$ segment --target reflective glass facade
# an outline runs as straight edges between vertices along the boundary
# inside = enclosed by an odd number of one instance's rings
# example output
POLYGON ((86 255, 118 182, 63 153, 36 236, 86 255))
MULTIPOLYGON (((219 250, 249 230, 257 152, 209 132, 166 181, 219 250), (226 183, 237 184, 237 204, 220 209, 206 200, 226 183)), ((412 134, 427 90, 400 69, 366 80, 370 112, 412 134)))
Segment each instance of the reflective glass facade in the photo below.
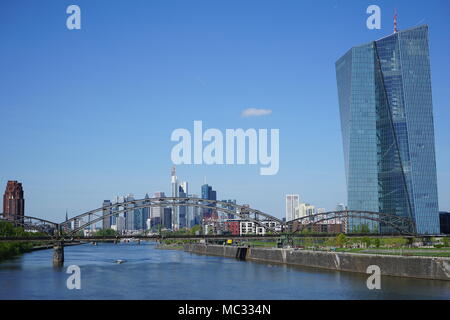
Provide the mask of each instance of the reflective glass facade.
MULTIPOLYGON (((336 68, 347 184, 349 210, 359 210, 383 212, 414 219, 418 234, 439 234, 439 221, 436 176, 430 71, 428 45, 428 26, 421 26, 407 30, 398 32, 379 40, 353 48, 336 62, 336 68)), ((353 218, 349 223, 349 231, 363 224, 367 224, 373 230, 384 232, 396 232, 391 226, 378 223, 374 221, 362 221, 353 218)))

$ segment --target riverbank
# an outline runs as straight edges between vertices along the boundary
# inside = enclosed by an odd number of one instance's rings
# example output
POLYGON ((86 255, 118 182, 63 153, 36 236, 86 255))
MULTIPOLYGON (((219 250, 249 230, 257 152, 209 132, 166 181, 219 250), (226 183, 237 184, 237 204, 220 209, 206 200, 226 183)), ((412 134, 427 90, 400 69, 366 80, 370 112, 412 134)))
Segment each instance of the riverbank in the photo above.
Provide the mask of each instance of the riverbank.
POLYGON ((1 243, 0 244, 0 262, 18 255, 31 251, 33 247, 32 244, 26 243, 25 243, 3 242, 1 243))
POLYGON ((170 244, 160 243, 155 246, 156 249, 167 250, 184 250, 184 246, 180 244, 170 244))
POLYGON ((188 252, 200 254, 220 256, 244 260, 266 262, 310 267, 349 272, 366 273, 368 265, 379 265, 382 275, 413 278, 440 280, 450 281, 450 258, 439 257, 399 256, 375 254, 366 254, 339 252, 329 252, 289 249, 269 248, 252 248, 232 246, 209 245, 201 244, 186 244, 183 249, 188 252))
MULTIPOLYGON (((13 242, 0 242, 0 262, 14 257, 22 254, 34 251, 42 250, 53 249, 54 244, 44 244, 13 242)), ((70 243, 65 243, 64 246, 71 246, 80 245, 86 243, 78 242, 72 242, 70 243)))

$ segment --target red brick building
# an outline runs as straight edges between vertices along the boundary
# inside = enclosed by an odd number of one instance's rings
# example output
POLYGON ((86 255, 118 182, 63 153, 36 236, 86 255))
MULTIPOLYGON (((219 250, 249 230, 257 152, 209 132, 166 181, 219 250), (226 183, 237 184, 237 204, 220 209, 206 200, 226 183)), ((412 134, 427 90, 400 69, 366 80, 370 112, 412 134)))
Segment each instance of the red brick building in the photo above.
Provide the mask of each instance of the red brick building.
POLYGON ((3 208, 4 218, 10 220, 22 221, 23 223, 23 218, 19 218, 24 216, 24 194, 22 184, 16 181, 8 181, 5 192, 3 198, 3 208))
POLYGON ((304 229, 307 228, 313 233, 345 233, 345 224, 343 223, 328 223, 324 222, 311 225, 305 225, 300 223, 296 221, 295 220, 292 226, 292 231, 295 231, 300 232, 304 229))
POLYGON ((230 232, 231 235, 240 235, 240 220, 229 220, 225 221, 225 231, 226 231, 230 232))

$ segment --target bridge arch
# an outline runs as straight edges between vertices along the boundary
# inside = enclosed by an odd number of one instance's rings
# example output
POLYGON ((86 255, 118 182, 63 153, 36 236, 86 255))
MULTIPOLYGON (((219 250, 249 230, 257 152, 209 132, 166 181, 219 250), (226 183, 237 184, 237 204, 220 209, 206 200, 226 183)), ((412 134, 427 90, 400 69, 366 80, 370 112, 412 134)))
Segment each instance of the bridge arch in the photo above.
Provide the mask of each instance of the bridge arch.
MULTIPOLYGON (((197 198, 192 198, 167 197, 163 198, 153 198, 127 201, 98 208, 81 214, 71 218, 61 223, 57 223, 47 220, 31 216, 15 216, 17 219, 12 220, 7 218, 4 213, 0 213, 0 221, 5 221, 18 224, 24 227, 46 233, 54 237, 56 231, 69 230, 70 224, 77 219, 85 217, 95 217, 93 219, 73 230, 68 231, 68 235, 72 235, 88 226, 95 224, 106 218, 119 215, 123 213, 144 208, 161 207, 185 207, 190 206, 214 210, 233 215, 252 222, 259 226, 276 233, 278 231, 262 222, 267 221, 271 221, 279 223, 282 232, 287 231, 295 222, 299 223, 303 226, 308 227, 319 224, 322 222, 337 219, 347 219, 355 218, 373 221, 382 223, 395 229, 401 234, 410 235, 416 235, 416 229, 414 221, 408 218, 398 216, 380 212, 350 210, 340 211, 331 211, 302 217, 286 222, 264 212, 246 206, 220 201, 197 198), (110 211, 110 213, 103 215, 104 210, 110 211), (97 215, 98 211, 102 214, 97 215), (217 206, 211 206, 212 203, 217 206), (261 219, 262 216, 265 220, 261 219)), ((300 230, 291 230, 294 234, 300 230)))
POLYGON ((79 220, 85 217, 89 217, 89 221, 81 226, 69 232, 69 234, 74 234, 90 225, 96 224, 106 218, 113 216, 117 216, 123 213, 145 208, 160 207, 196 207, 214 210, 233 215, 252 222, 259 226, 274 232, 278 232, 273 228, 263 224, 263 220, 258 217, 264 217, 266 220, 278 222, 282 228, 285 224, 280 219, 256 209, 241 205, 221 201, 187 197, 163 197, 161 198, 152 198, 126 201, 105 206, 92 210, 86 212, 71 218, 61 223, 61 227, 66 227, 75 220, 79 220), (104 211, 110 211, 106 214, 103 214, 104 211), (91 221, 90 217, 95 217, 91 221), (119 207, 124 209, 117 210, 119 207), (101 213, 99 216, 97 213, 101 213))
MULTIPOLYGON (((352 210, 345 210, 343 211, 331 211, 302 217, 286 222, 286 225, 292 227, 296 222, 305 227, 308 227, 319 224, 322 222, 335 219, 346 220, 346 224, 350 218, 374 221, 391 227, 397 230, 400 234, 411 235, 416 235, 416 230, 414 221, 411 219, 395 215, 379 212, 352 210)), ((300 231, 298 227, 293 233, 300 231)))

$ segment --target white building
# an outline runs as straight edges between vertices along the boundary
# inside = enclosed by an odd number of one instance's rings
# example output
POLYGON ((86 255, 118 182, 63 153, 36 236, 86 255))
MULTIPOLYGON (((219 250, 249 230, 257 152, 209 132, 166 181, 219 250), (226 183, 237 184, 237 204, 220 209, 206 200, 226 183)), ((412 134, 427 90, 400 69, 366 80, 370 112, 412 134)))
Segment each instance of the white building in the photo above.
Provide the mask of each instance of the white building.
POLYGON ((315 214, 315 208, 314 206, 309 204, 305 204, 305 216, 310 216, 314 214, 315 214))
POLYGON ((272 231, 271 230, 267 228, 271 228, 275 230, 276 231, 281 231, 281 226, 278 222, 274 221, 266 220, 268 221, 262 221, 262 224, 267 227, 263 227, 253 222, 245 220, 241 220, 243 221, 240 221, 240 235, 252 234, 259 235, 265 235, 268 231, 272 231))
POLYGON ((285 199, 286 205, 286 221, 290 221, 295 219, 295 217, 298 213, 297 214, 299 207, 299 195, 297 194, 289 194, 291 195, 286 195, 285 199))
POLYGON ((299 203, 299 206, 296 212, 296 214, 294 218, 295 219, 296 219, 306 216, 306 204, 304 203, 299 203))

